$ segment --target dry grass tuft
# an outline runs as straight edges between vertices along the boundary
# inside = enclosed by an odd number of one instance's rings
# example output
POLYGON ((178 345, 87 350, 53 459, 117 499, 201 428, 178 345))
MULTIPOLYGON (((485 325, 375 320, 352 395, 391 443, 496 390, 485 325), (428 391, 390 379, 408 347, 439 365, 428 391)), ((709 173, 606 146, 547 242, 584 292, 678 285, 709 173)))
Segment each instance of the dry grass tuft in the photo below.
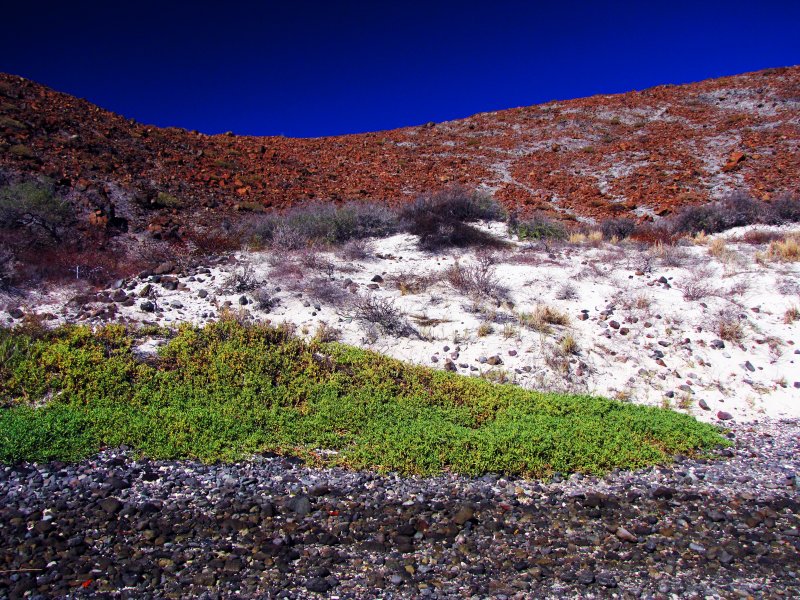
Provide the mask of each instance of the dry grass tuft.
POLYGON ((580 352, 580 348, 574 336, 570 334, 565 334, 559 342, 560 349, 566 354, 571 355, 577 354, 580 352))
POLYGON ((570 323, 568 315, 552 307, 545 305, 540 305, 531 313, 521 313, 517 316, 521 325, 538 332, 547 333, 551 332, 551 325, 567 326, 570 323))
POLYGON ((795 262, 800 261, 800 235, 797 234, 789 236, 782 240, 777 240, 770 243, 766 256, 771 260, 785 262, 795 262))
POLYGON ((734 343, 742 343, 745 333, 743 325, 738 315, 734 312, 723 312, 718 316, 712 326, 720 339, 734 343))
POLYGON ((492 323, 485 321, 478 326, 477 335, 480 337, 484 337, 494 333, 494 328, 492 323))
POLYGON ((784 323, 790 324, 796 321, 800 320, 800 307, 796 306, 792 306, 786 310, 784 314, 784 323))

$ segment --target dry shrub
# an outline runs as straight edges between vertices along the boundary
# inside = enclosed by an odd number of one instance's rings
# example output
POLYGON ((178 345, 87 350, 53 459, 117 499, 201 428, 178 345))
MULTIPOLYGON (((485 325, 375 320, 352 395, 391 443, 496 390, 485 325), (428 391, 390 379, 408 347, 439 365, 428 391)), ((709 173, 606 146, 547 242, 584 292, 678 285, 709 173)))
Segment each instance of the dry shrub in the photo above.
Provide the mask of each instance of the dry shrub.
POLYGON ((327 278, 319 277, 311 279, 308 283, 303 286, 303 290, 312 301, 321 304, 325 304, 336 307, 342 307, 348 304, 351 296, 341 285, 334 282, 327 278))
POLYGON ((704 269, 696 271, 690 278, 688 278, 682 287, 682 292, 684 299, 692 301, 700 300, 711 295, 716 295, 717 291, 709 282, 712 276, 711 272, 704 269))
POLYGON ((643 293, 641 293, 634 296, 626 295, 619 301, 623 309, 630 311, 634 310, 645 311, 649 309, 652 303, 652 299, 643 293))
POLYGON ((500 301, 507 297, 508 289, 500 285, 496 277, 494 264, 497 257, 491 254, 483 253, 477 255, 475 264, 464 266, 457 262, 445 270, 444 274, 445 278, 454 289, 468 296, 487 297, 500 301))
POLYGON ((402 312, 390 298, 382 298, 372 294, 356 295, 352 303, 354 316, 358 319, 378 327, 384 332, 388 334, 400 336, 410 335, 414 332, 413 328, 409 325, 402 312))
POLYGON ((593 247, 598 247, 602 243, 603 239, 603 232, 595 230, 588 233, 586 239, 588 244, 593 247))
POLYGON ((784 323, 789 324, 794 322, 800 320, 800 307, 796 306, 792 306, 785 310, 784 317, 784 323))
POLYGON ((783 235, 777 232, 755 229, 747 232, 737 239, 737 241, 753 245, 760 245, 767 244, 771 242, 783 239, 783 235))
POLYGON ((328 324, 324 321, 321 321, 318 325, 313 337, 313 341, 323 343, 333 342, 338 340, 342 334, 341 330, 328 324))
POLYGON ((708 245, 708 254, 719 258, 727 251, 726 242, 723 238, 714 238, 708 245))
POLYGON ((265 287, 256 288, 252 293, 252 295, 258 308, 266 312, 270 311, 279 303, 277 298, 273 297, 265 287))
POLYGON ((720 339, 734 343, 741 343, 744 338, 744 328, 738 314, 729 310, 720 314, 713 323, 713 328, 720 339))
POLYGON ((403 271, 390 276, 389 281, 394 287, 400 291, 401 295, 418 294, 425 291, 436 282, 434 278, 431 274, 421 274, 408 271, 403 271))
POLYGON ((578 232, 574 232, 569 235, 568 240, 569 244, 581 244, 586 242, 587 238, 586 234, 578 232))
POLYGON ((362 261, 373 260, 375 257, 375 247, 370 241, 363 239, 355 239, 349 241, 343 246, 340 254, 342 258, 352 261, 362 261))
POLYGON ((660 260, 663 266, 672 267, 682 267, 688 257, 687 251, 683 248, 672 244, 668 244, 658 241, 652 247, 650 251, 652 255, 660 260))
POLYGON ((562 284, 559 288, 556 293, 556 298, 560 300, 574 300, 578 298, 578 294, 577 289, 572 283, 567 282, 562 284))

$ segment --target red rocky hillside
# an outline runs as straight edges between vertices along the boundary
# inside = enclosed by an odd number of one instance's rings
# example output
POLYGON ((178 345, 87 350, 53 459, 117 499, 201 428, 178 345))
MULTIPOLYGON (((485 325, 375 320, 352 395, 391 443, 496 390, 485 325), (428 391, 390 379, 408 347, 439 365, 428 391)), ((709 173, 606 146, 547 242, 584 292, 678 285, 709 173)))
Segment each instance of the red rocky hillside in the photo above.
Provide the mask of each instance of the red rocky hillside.
POLYGON ((642 91, 550 103, 476 115, 464 119, 372 133, 312 139, 203 134, 179 129, 147 126, 16 76, 0 74, 0 171, 6 179, 42 174, 54 179, 75 206, 79 220, 89 226, 106 227, 123 222, 132 231, 181 236, 189 224, 215 223, 224 216, 283 207, 309 199, 338 200, 360 199, 399 202, 424 192, 456 184, 488 187, 503 204, 525 212, 542 211, 568 219, 598 219, 626 215, 648 220, 681 206, 718 198, 733 189, 745 189, 760 200, 800 191, 800 67, 772 69, 678 86, 664 85, 642 91))

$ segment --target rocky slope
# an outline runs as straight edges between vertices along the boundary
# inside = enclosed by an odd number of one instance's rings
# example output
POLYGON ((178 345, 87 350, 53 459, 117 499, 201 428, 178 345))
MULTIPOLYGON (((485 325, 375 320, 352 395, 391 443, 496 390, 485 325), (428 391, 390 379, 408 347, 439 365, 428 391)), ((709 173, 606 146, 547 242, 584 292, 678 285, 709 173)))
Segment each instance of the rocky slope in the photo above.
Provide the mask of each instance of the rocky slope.
POLYGON ((247 211, 286 206, 304 200, 382 199, 399 202, 418 193, 457 183, 488 188, 505 204, 526 211, 540 210, 569 219, 598 219, 624 214, 650 219, 685 204, 705 201, 740 187, 763 199, 800 191, 800 67, 773 69, 679 86, 664 85, 638 92, 550 103, 476 115, 465 119, 380 132, 314 139, 215 135, 144 125, 19 77, 0 74, 0 172, 10 175, 42 173, 54 178, 72 194, 81 220, 103 228, 121 219, 134 230, 180 235, 190 223, 215 222, 237 210, 247 211), (158 192, 170 193, 178 201, 160 202, 158 192))

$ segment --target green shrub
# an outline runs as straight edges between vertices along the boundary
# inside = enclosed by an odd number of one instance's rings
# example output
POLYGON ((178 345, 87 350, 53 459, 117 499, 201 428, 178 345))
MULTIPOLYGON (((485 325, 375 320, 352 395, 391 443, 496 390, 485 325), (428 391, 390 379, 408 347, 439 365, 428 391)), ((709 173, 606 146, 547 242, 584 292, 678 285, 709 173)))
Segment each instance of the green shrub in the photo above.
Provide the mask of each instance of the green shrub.
POLYGON ((517 236, 519 240, 562 240, 567 239, 568 235, 566 228, 560 223, 542 216, 536 216, 532 218, 524 221, 510 221, 508 226, 510 234, 517 236))
POLYGON ((160 191, 157 195, 155 200, 155 204, 159 207, 171 209, 174 208, 182 208, 185 204, 184 202, 175 196, 166 192, 160 191))
POLYGON ((0 188, 0 228, 11 229, 22 227, 38 233, 44 233, 54 241, 60 241, 61 230, 67 223, 71 216, 71 210, 69 204, 55 194, 53 187, 49 182, 29 181, 0 188))
POLYGON ((191 458, 209 462, 244 458, 255 453, 272 452, 297 455, 312 462, 358 468, 428 474, 449 470, 474 476, 488 472, 541 476, 557 471, 599 473, 615 468, 634 468, 665 461, 675 453, 690 453, 727 443, 715 428, 682 414, 594 397, 540 393, 408 364, 367 351, 335 343, 302 342, 283 330, 262 325, 244 326, 228 319, 202 328, 182 326, 154 360, 142 361, 133 350, 143 334, 111 326, 93 331, 86 327, 67 327, 37 335, 0 330, 0 395, 10 407, 0 410, 0 460, 77 460, 105 446, 127 445, 152 458, 191 458), (320 455, 318 449, 336 450, 335 454, 320 455))

